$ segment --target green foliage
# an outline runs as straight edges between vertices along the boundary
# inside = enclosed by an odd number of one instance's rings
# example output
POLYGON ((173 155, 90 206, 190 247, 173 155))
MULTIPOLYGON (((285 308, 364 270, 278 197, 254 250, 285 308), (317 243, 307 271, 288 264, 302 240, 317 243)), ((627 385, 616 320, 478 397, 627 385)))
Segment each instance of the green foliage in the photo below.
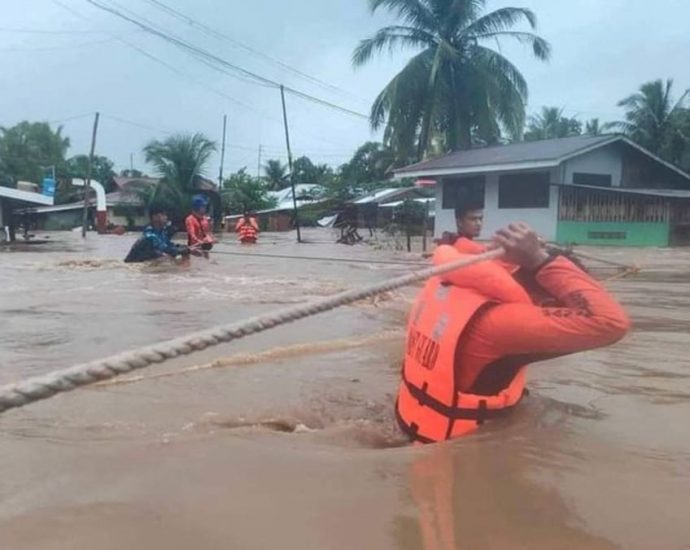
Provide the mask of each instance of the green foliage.
POLYGON ((330 182, 335 176, 333 169, 329 166, 325 164, 315 165, 307 156, 303 156, 293 161, 293 180, 295 184, 300 184, 304 183, 311 184, 320 184, 324 185, 330 182))
POLYGON ((276 191, 283 189, 289 185, 288 176, 288 167, 279 160, 274 159, 268 160, 264 167, 264 176, 269 190, 276 191))
POLYGON ((25 121, 10 128, 0 127, 0 175, 4 175, 5 182, 9 184, 9 180, 15 181, 19 180, 40 183, 49 172, 50 168, 54 166, 58 174, 64 167, 65 155, 70 145, 70 140, 62 135, 62 127, 58 127, 55 131, 46 123, 42 122, 32 123, 25 121))
POLYGON ((350 184, 359 185, 369 183, 382 181, 387 178, 395 162, 394 154, 392 150, 377 142, 367 142, 358 148, 350 161, 340 167, 339 176, 344 180, 350 184))
POLYGON ((223 205, 226 211, 231 214, 240 214, 246 211, 258 211, 272 208, 277 204, 274 198, 269 197, 267 187, 265 183, 258 179, 253 177, 247 173, 246 168, 244 168, 231 175, 224 181, 223 186, 222 195, 223 205))
POLYGON ((120 177, 135 178, 147 177, 144 173, 138 170, 134 169, 125 169, 120 171, 120 177))
POLYGON ((534 115, 530 118, 527 131, 524 136, 525 141, 534 141, 548 139, 561 138, 580 135, 582 134, 582 123, 576 118, 563 117, 563 110, 556 107, 543 107, 540 114, 534 115))
POLYGON ((610 124, 602 124, 599 118, 593 118, 586 122, 585 129, 585 135, 592 136, 598 136, 604 134, 610 128, 610 124))
POLYGON ((678 100, 674 101, 672 92, 673 80, 668 78, 665 82, 659 79, 642 84, 638 92, 620 101, 617 105, 626 109, 625 121, 616 122, 614 126, 640 145, 671 162, 681 163, 688 148, 690 134, 686 131, 690 128, 688 111, 685 106, 688 90, 684 91, 678 100))
POLYGON ((330 201, 321 202, 314 204, 310 204, 300 207, 299 212, 300 224, 304 227, 314 227, 318 225, 317 221, 332 213, 334 209, 337 209, 337 203, 329 200, 330 201))
POLYGON ((190 208, 191 197, 197 192, 196 183, 197 176, 202 175, 211 156, 216 150, 216 144, 199 133, 194 134, 179 134, 171 136, 162 141, 155 140, 149 143, 144 149, 146 161, 154 166, 156 173, 162 180, 153 188, 143 188, 138 191, 148 208, 154 204, 162 206, 167 209, 172 219, 178 221, 182 220, 190 208))
POLYGON ((535 57, 546 61, 551 53, 549 43, 533 33, 512 30, 518 23, 525 22, 533 30, 536 26, 536 17, 532 11, 522 8, 503 8, 484 14, 486 0, 370 0, 372 13, 384 7, 397 15, 403 24, 381 28, 373 37, 361 41, 353 55, 354 66, 362 66, 385 49, 409 48, 418 52, 381 92, 373 104, 370 117, 372 128, 377 129, 385 125, 384 143, 392 148, 399 162, 406 163, 413 159, 471 146, 476 139, 484 143, 494 143, 499 141, 501 126, 511 135, 520 136, 524 124, 527 84, 518 69, 498 51, 490 48, 503 38, 510 38, 530 46, 535 57))
MULTIPOLYGON (((108 193, 114 190, 114 183, 113 179, 116 174, 113 169, 114 164, 111 160, 104 156, 94 156, 92 171, 92 178, 102 184, 108 193)), ((89 155, 77 155, 67 160, 66 167, 68 174, 71 178, 80 178, 87 179, 89 155)))

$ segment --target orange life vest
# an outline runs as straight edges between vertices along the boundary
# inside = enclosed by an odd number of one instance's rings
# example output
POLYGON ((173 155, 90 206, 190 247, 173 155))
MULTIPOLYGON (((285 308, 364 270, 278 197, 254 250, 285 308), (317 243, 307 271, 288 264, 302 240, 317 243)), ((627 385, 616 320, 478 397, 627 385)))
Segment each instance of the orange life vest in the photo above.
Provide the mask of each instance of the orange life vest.
MULTIPOLYGON (((463 368, 454 361, 458 344, 471 320, 487 308, 502 301, 515 302, 529 301, 527 294, 512 278, 503 266, 495 262, 485 262, 428 281, 413 306, 408 323, 405 356, 396 409, 398 421, 404 432, 414 441, 424 443, 438 442, 472 433, 487 419, 499 415, 519 402, 525 391, 525 365, 520 368, 508 386, 495 395, 477 395, 458 391, 455 370, 463 368)), ((435 263, 457 260, 462 255, 451 246, 440 246, 435 255, 435 263)))
POLYGON ((246 221, 242 218, 237 222, 236 230, 239 235, 239 240, 244 243, 247 242, 256 242, 258 235, 258 225, 253 217, 248 220, 250 221, 246 221))

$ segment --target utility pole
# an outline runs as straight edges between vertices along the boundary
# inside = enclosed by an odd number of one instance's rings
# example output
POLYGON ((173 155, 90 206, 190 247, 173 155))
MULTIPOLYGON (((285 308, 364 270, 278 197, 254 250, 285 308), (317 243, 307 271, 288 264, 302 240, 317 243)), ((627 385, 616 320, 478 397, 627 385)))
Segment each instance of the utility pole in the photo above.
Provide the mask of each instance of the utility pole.
POLYGON ((296 231, 297 231, 297 242, 302 243, 298 212, 293 174, 293 165, 292 154, 290 144, 289 131, 285 99, 284 87, 282 84, 280 87, 284 124, 287 150, 288 158, 289 176, 292 193, 294 215, 296 231))
POLYGON ((223 120, 223 130, 222 141, 221 158, 219 174, 219 190, 221 190, 223 186, 223 175, 225 155, 226 143, 227 116, 228 115, 224 115, 223 120))
POLYGON ((262 145, 259 145, 258 149, 258 153, 257 174, 257 179, 261 179, 261 170, 262 150, 262 145))
POLYGON ((133 153, 130 153, 130 176, 132 176, 134 170, 133 155, 134 157, 133 153))
POLYGON ((84 188, 84 201, 82 225, 82 237, 85 238, 86 236, 88 216, 88 211, 89 193, 91 186, 91 180, 93 165, 99 119, 99 115, 98 111, 95 115, 92 135, 91 146, 87 170, 87 176, 84 188))

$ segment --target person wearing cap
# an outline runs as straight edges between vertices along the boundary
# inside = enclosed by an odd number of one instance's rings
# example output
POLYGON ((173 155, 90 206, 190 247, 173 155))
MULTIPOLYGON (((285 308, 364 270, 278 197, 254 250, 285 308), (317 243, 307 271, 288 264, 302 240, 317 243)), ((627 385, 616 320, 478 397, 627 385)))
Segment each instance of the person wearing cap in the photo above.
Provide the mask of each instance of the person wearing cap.
POLYGON ((154 206, 149 209, 150 224, 145 228, 142 236, 135 242, 124 261, 127 263, 136 263, 149 261, 164 257, 175 258, 179 256, 188 257, 191 253, 190 247, 173 244, 170 237, 174 232, 169 225, 167 211, 163 208, 154 206))
POLYGON ((188 246, 205 251, 210 251, 215 241, 210 229, 210 222, 206 215, 207 211, 208 201, 204 195, 194 195, 192 202, 192 212, 185 220, 185 225, 188 237, 188 246))

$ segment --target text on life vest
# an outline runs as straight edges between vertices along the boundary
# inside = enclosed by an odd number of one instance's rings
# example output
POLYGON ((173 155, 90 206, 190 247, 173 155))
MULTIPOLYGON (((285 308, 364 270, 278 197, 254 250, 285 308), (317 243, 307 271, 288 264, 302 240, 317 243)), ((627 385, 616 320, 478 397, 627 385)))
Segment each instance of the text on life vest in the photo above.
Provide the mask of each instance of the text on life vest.
POLYGON ((431 370, 435 367, 438 357, 440 349, 440 345, 435 341, 422 333, 414 327, 409 330, 407 338, 407 355, 424 368, 431 370))

